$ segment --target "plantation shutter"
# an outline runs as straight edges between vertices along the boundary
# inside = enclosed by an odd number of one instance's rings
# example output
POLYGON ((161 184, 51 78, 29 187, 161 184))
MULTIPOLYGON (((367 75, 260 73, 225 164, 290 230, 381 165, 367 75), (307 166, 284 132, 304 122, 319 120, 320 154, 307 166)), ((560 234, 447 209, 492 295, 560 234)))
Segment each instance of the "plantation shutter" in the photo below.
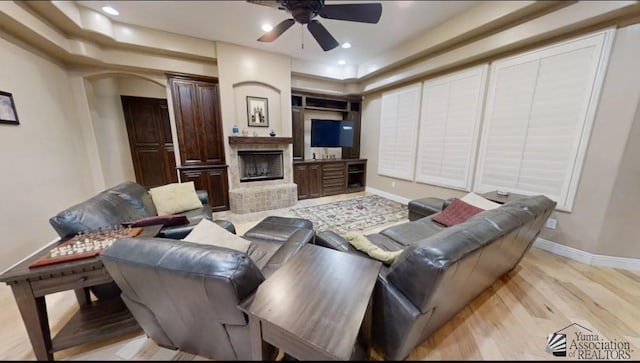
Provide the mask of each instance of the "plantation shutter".
POLYGON ((470 191, 483 103, 487 64, 458 72, 424 82, 423 87, 417 162, 416 181, 470 191))
POLYGON ((558 209, 571 210, 591 128, 611 43, 612 31, 606 31, 495 62, 491 67, 486 109, 480 148, 475 190, 479 192, 494 190, 504 190, 526 195, 543 194, 558 202, 558 209))
POLYGON ((380 135, 379 141, 378 174, 409 180, 413 180, 418 122, 420 103, 420 83, 382 94, 381 104, 380 135))

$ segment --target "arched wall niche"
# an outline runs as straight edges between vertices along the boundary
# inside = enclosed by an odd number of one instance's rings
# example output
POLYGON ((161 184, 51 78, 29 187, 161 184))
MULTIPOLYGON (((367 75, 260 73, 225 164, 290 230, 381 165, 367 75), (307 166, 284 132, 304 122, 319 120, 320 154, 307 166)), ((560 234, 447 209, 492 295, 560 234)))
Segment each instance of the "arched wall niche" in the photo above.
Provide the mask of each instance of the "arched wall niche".
POLYGON ((234 123, 241 130, 246 129, 251 135, 255 132, 259 136, 268 136, 269 132, 273 129, 278 135, 282 135, 284 128, 281 111, 281 90, 269 84, 257 81, 246 81, 233 84, 234 104, 234 123), (268 121, 268 125, 263 126, 250 126, 249 123, 248 97, 262 98, 267 100, 268 121))
POLYGON ((110 187, 125 181, 136 181, 126 124, 121 100, 121 96, 130 96, 165 99, 168 105, 173 140, 177 140, 170 99, 170 95, 167 91, 167 82, 164 75, 151 75, 117 71, 100 71, 86 74, 82 76, 86 96, 88 117, 80 117, 92 121, 85 126, 85 139, 88 148, 96 150, 92 162, 99 166, 97 172, 104 182, 104 187, 110 187))

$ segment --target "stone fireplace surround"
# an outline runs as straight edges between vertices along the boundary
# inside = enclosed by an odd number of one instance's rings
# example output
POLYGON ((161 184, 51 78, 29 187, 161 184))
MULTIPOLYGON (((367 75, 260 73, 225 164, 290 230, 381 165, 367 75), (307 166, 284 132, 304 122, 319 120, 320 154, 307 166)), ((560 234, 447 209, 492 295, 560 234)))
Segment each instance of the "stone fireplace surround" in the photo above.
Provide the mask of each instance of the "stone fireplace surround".
POLYGON ((293 181, 292 149, 291 138, 234 137, 229 137, 229 174, 230 184, 229 195, 230 211, 234 213, 243 214, 294 206, 297 202, 297 186, 293 181), (266 151, 264 150, 282 151, 283 161, 283 179, 241 182, 238 151, 266 151))

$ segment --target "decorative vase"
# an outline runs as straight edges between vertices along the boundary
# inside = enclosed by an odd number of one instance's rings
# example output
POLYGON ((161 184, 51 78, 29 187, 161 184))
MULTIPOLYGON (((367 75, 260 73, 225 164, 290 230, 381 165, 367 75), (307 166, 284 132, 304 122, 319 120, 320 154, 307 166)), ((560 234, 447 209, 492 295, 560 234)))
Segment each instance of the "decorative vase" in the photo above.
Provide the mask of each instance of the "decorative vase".
POLYGON ((271 137, 275 137, 276 135, 275 130, 274 132, 273 128, 269 134, 271 137))
POLYGON ((239 127, 238 129, 237 125, 234 125, 232 129, 232 134, 235 135, 239 135, 239 127))

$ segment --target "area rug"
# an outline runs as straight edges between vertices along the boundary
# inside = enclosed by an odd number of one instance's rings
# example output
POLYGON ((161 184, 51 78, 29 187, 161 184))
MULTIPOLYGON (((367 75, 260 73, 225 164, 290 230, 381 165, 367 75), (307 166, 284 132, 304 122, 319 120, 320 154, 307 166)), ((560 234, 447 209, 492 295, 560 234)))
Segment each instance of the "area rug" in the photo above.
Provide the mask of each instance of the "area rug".
POLYGON ((307 219, 313 222, 316 232, 331 230, 339 234, 343 234, 349 231, 365 231, 371 228, 404 220, 408 218, 408 210, 407 205, 376 195, 370 195, 366 196, 309 207, 293 208, 290 211, 299 217, 307 219))

